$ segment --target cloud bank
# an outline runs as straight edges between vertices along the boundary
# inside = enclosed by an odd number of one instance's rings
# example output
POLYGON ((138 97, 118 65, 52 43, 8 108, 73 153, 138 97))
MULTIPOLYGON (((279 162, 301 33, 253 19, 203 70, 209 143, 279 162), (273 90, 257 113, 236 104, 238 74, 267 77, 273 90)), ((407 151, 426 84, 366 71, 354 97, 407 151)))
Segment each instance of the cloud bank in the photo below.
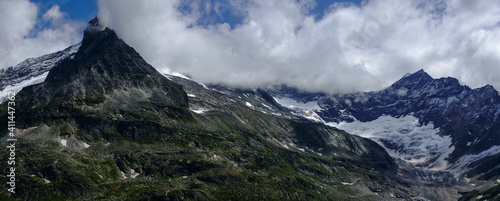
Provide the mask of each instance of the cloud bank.
POLYGON ((60 11, 60 6, 54 5, 44 13, 40 13, 40 6, 27 0, 0 0, 0 69, 16 65, 26 59, 32 57, 36 57, 61 50, 77 43, 81 40, 82 31, 86 24, 85 22, 80 22, 69 20, 67 14, 60 11))
MULTIPOLYGON (((402 2, 397 0, 370 0, 358 5, 346 3, 335 3, 322 13, 313 13, 316 0, 251 0, 239 1, 233 0, 150 0, 146 1, 126 0, 98 0, 99 16, 105 25, 116 30, 119 36, 136 49, 145 59, 159 70, 168 69, 186 74, 204 83, 222 83, 230 86, 253 88, 268 84, 286 84, 310 91, 342 92, 378 90, 394 82, 406 73, 424 69, 434 77, 455 76, 463 84, 475 87, 491 84, 500 89, 500 29, 500 1, 474 0, 415 0, 402 2)), ((84 23, 72 21, 56 5, 44 13, 39 13, 39 6, 26 0, 0 0, 0 68, 15 65, 25 59, 60 50, 80 41, 84 23)))
POLYGON ((116 30, 123 39, 139 51, 146 60, 160 70, 166 68, 186 74, 200 81, 208 83, 223 83, 231 86, 246 87, 255 87, 271 83, 283 83, 306 90, 332 92, 369 91, 382 89, 398 79, 406 73, 424 69, 434 77, 456 77, 464 84, 477 87, 490 83, 500 90, 500 7, 500 1, 430 0, 399 1, 395 0, 370 0, 359 5, 336 3, 326 10, 323 17, 317 20, 310 12, 316 2, 309 0, 272 0, 220 1, 216 3, 207 0, 171 1, 100 0, 98 4, 100 16, 106 25, 116 30), (213 17, 223 18, 225 10, 236 11, 243 16, 242 22, 232 28, 228 23, 199 24, 207 13, 214 13, 213 17))

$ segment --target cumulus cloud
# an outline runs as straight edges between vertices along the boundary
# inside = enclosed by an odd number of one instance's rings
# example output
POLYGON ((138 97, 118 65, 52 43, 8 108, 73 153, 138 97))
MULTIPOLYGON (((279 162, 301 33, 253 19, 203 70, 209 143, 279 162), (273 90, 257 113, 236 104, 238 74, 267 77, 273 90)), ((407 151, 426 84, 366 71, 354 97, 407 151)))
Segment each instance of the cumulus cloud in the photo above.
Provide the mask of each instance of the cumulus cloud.
POLYGON ((38 5, 27 0, 0 0, 0 68, 4 68, 15 65, 27 58, 40 56, 46 54, 61 50, 71 45, 78 43, 81 39, 82 31, 86 24, 85 22, 80 22, 69 20, 67 14, 60 11, 59 5, 55 5, 39 16, 40 9, 38 5))
POLYGON ((455 76, 464 84, 477 87, 490 83, 500 90, 500 27, 500 1, 438 0, 417 0, 409 1, 387 0, 370 0, 358 5, 343 3, 333 4, 319 19, 310 12, 316 2, 312 0, 271 0, 221 1, 217 4, 207 0, 171 1, 99 0, 99 14, 104 24, 116 30, 119 36, 139 51, 144 58, 158 69, 169 69, 189 75, 200 81, 208 83, 220 83, 240 87, 257 87, 267 84, 282 83, 312 91, 341 92, 378 90, 389 85, 407 73, 423 69, 435 77, 455 76), (223 21, 223 10, 235 10, 242 18, 242 22, 231 26, 223 21), (203 23, 207 13, 213 12, 220 23, 203 23))

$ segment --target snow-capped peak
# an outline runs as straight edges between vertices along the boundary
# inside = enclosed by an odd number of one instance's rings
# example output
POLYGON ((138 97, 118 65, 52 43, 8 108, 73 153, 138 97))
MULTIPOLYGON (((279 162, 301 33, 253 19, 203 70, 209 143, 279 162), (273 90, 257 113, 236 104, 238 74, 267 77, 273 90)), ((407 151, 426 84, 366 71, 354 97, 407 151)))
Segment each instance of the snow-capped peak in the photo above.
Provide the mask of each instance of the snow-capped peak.
POLYGON ((69 47, 61 51, 45 55, 35 58, 29 58, 15 66, 2 71, 3 73, 0 74, 0 103, 5 101, 9 92, 17 93, 24 87, 40 83, 44 81, 48 74, 48 71, 54 67, 57 64, 64 59, 74 55, 77 52, 81 45, 81 43, 74 45, 69 47))

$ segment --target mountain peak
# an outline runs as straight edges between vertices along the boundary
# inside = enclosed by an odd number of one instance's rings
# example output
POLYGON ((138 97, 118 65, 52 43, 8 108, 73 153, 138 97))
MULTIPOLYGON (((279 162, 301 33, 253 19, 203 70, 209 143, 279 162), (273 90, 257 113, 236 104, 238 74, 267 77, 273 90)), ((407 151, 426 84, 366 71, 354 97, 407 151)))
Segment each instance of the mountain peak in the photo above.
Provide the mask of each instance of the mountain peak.
POLYGON ((404 87, 408 88, 413 88, 417 86, 421 86, 427 83, 428 82, 433 80, 433 78, 422 69, 420 69, 420 70, 412 74, 407 74, 401 78, 401 79, 394 83, 391 87, 396 88, 404 87))
POLYGON ((45 88, 48 94, 45 99, 48 102, 55 97, 87 101, 100 102, 104 101, 105 97, 117 90, 124 90, 132 88, 140 89, 153 94, 152 99, 161 99, 170 101, 174 105, 187 106, 187 99, 185 94, 181 87, 167 79, 149 64, 131 47, 118 37, 115 31, 106 27, 102 28, 97 17, 89 22, 89 26, 85 31, 81 46, 74 56, 65 59, 51 69, 48 74, 42 87, 45 88))
POLYGON ((103 46, 110 46, 109 42, 111 41, 120 40, 115 32, 115 31, 104 26, 100 23, 98 18, 96 15, 96 17, 88 22, 87 27, 84 32, 84 36, 82 42, 82 49, 88 49, 87 45, 88 46, 90 45, 93 47, 97 45, 101 48, 93 48, 96 49, 100 49, 105 47, 103 46), (108 43, 105 42, 108 41, 108 43))
MULTIPOLYGON (((118 57, 124 60, 127 58, 136 58, 141 61, 140 66, 146 66, 145 61, 143 61, 135 50, 120 40, 114 31, 106 27, 103 29, 98 31, 99 24, 97 17, 89 22, 89 26, 84 32, 84 36, 79 49, 73 58, 64 60, 60 65, 54 67, 48 74, 46 81, 58 80, 59 81, 70 80, 74 77, 79 77, 87 73, 92 74, 96 73, 94 68, 99 67, 105 67, 100 70, 102 75, 103 71, 107 71, 111 68, 125 68, 124 64, 120 66, 116 65, 94 65, 99 63, 102 64, 103 60, 113 59, 113 57, 118 57)), ((113 64, 111 61, 107 64, 113 64)), ((100 77, 97 73, 95 76, 100 77)))
POLYGON ((99 20, 97 16, 96 17, 88 22, 87 27, 84 32, 85 33, 89 33, 103 31, 105 28, 105 26, 101 26, 103 25, 99 23, 99 20))
POLYGON ((496 95, 499 94, 497 90, 492 86, 492 85, 488 84, 484 86, 477 89, 477 90, 482 92, 483 93, 488 94, 492 94, 496 95))
POLYGON ((426 78, 427 79, 432 79, 432 77, 426 72, 422 69, 420 69, 420 70, 414 73, 409 75, 409 76, 414 77, 426 78))

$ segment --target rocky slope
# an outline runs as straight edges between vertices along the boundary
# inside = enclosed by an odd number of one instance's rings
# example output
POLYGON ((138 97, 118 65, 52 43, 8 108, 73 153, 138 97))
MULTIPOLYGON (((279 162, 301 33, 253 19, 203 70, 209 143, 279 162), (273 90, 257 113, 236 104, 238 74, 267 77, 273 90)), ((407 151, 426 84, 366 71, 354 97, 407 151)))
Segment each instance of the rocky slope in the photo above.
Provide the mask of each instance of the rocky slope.
MULTIPOLYGON (((90 22, 77 53, 62 60, 50 70, 44 82, 26 87, 16 96, 16 120, 18 143, 16 150, 17 161, 16 170, 18 191, 15 195, 0 190, 0 198, 16 200, 268 200, 336 200, 345 199, 368 200, 405 200, 417 198, 418 194, 390 179, 396 177, 398 167, 381 146, 374 142, 300 117, 279 105, 266 92, 233 90, 226 88, 209 88, 187 79, 163 76, 141 58, 139 54, 121 40, 114 31, 100 26, 96 19, 90 22)), ((6 102, 0 106, 0 117, 6 120, 7 106, 6 102)), ((0 125, 3 147, 6 143, 6 125, 0 125)), ((7 181, 3 171, 0 177, 1 184, 7 181)), ((0 152, 0 158, 7 158, 7 152, 0 152)))

